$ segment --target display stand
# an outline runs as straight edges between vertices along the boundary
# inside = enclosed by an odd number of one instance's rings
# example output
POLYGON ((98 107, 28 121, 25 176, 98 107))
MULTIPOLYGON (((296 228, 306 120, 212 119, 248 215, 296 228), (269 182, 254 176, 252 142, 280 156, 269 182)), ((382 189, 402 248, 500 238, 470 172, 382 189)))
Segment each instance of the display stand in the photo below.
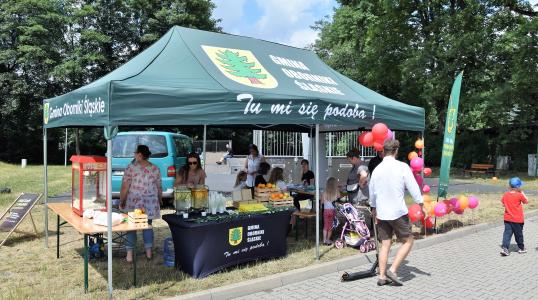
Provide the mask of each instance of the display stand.
POLYGON ((31 214, 31 210, 35 205, 42 195, 40 194, 32 194, 22 193, 17 198, 2 215, 0 218, 1 223, 0 226, 0 232, 8 232, 7 236, 4 238, 0 244, 0 248, 4 244, 14 231, 15 232, 34 236, 38 236, 38 232, 35 223, 31 214), (16 229, 28 214, 31 220, 34 231, 34 233, 27 232, 16 229))

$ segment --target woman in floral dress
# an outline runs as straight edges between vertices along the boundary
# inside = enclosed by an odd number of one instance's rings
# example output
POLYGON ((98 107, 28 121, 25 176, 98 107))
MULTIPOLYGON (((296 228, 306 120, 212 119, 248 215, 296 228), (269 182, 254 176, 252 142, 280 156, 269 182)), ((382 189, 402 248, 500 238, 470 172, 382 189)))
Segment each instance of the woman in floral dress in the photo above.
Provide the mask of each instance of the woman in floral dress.
MULTIPOLYGON (((148 161, 151 153, 146 145, 138 145, 136 150, 133 162, 129 164, 124 174, 120 194, 120 209, 131 211, 135 209, 143 209, 148 216, 148 224, 151 224, 153 219, 160 219, 160 206, 162 203, 162 183, 159 168, 148 161)), ((133 259, 133 250, 136 243, 136 231, 131 231, 126 234, 126 260, 131 263, 133 259)), ((152 258, 152 249, 154 236, 153 229, 145 229, 143 233, 144 246, 148 260, 152 258)))

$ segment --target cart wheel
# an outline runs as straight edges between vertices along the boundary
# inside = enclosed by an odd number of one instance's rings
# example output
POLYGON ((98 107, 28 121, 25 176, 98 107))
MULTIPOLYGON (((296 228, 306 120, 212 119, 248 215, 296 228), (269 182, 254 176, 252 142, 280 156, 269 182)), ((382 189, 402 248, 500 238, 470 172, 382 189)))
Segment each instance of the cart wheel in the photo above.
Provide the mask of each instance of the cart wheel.
POLYGON ((365 244, 361 244, 363 245, 360 245, 359 249, 361 253, 366 253, 368 250, 367 246, 365 244))
POLYGON ((334 246, 338 249, 341 249, 345 247, 345 244, 343 240, 342 239, 338 239, 334 242, 334 246))

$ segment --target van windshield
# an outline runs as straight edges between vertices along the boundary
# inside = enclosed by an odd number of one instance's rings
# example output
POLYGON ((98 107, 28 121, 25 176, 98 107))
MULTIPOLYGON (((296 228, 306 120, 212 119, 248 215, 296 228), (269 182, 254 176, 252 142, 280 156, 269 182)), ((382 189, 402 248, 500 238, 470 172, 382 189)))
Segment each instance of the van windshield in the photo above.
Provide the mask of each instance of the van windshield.
POLYGON ((120 158, 129 158, 134 156, 134 152, 136 149, 137 145, 147 145, 151 153, 152 153, 150 157, 166 157, 168 153, 165 136, 157 135, 118 135, 113 139, 112 148, 112 153, 113 157, 120 158))

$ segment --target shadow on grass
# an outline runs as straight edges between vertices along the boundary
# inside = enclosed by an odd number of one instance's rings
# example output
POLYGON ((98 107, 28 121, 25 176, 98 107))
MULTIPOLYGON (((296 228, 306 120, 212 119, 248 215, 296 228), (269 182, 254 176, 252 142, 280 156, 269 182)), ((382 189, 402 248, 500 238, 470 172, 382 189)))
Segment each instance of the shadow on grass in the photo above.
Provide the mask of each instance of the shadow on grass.
POLYGON ((452 230, 462 228, 466 226, 466 225, 459 220, 450 220, 446 221, 439 226, 438 227, 438 233, 446 233, 452 231, 452 230))
MULTIPOLYGON (((11 234, 4 244, 1 246, 3 247, 18 246, 19 243, 34 241, 35 240, 44 237, 44 233, 37 233, 37 234, 29 231, 25 232, 19 231, 20 232, 15 232, 11 234)), ((1 236, 0 237, 0 242, 6 238, 8 233, 6 233, 1 236)))

